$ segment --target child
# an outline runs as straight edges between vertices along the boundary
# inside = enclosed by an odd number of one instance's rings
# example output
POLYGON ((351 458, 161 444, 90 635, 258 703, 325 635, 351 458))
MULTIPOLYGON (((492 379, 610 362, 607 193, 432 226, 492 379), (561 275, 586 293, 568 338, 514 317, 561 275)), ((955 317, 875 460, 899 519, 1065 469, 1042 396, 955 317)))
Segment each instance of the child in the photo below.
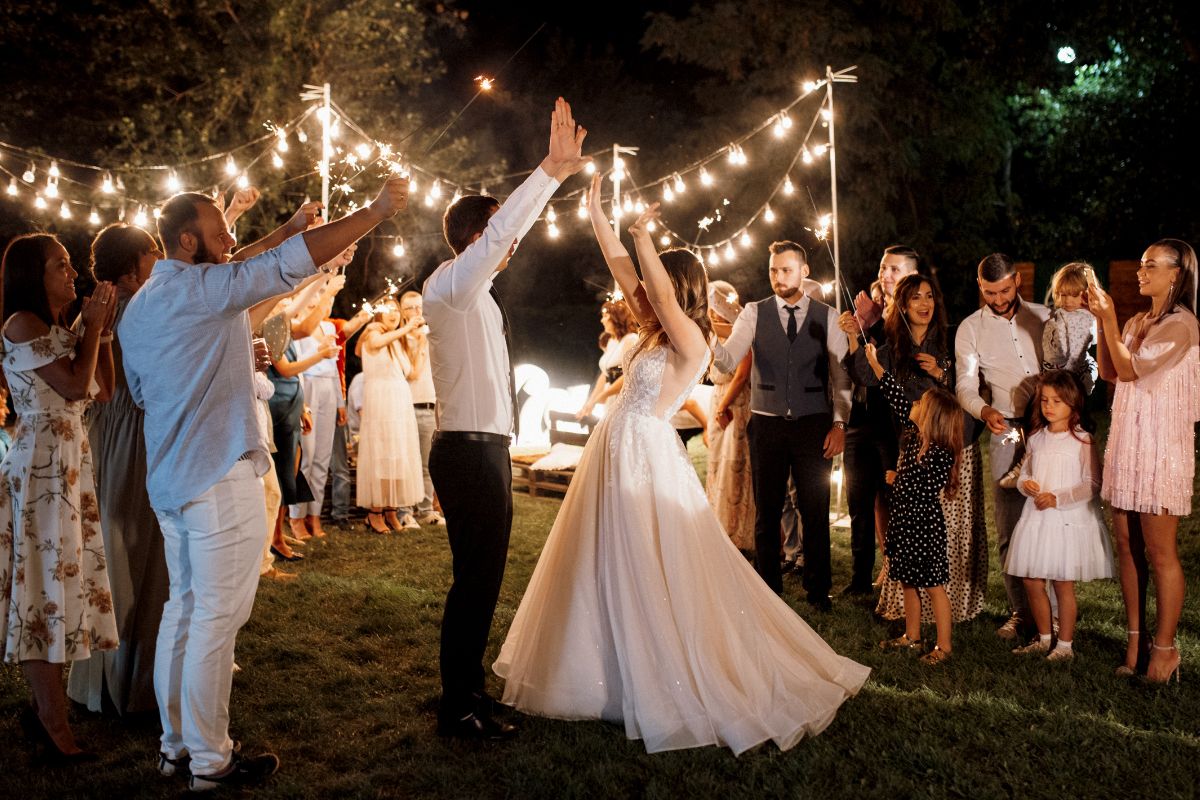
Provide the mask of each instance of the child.
POLYGON ((957 490, 959 458, 963 445, 962 410, 953 394, 938 385, 927 390, 916 403, 910 403, 892 375, 884 370, 878 359, 875 346, 869 343, 865 345, 866 356, 886 398, 901 419, 905 420, 901 453, 892 491, 892 504, 886 539, 889 576, 903 584, 906 632, 898 638, 881 642, 880 647, 886 650, 919 650, 922 646, 920 635, 921 605, 918 588, 926 588, 932 603, 937 633, 937 645, 920 659, 924 664, 936 665, 947 661, 951 654, 951 610, 945 587, 950 578, 946 528, 940 498, 943 489, 953 492, 957 490))
POLYGON ((1097 363, 1088 350, 1096 344, 1096 328, 1094 316, 1082 306, 1082 294, 1086 289, 1092 268, 1086 263, 1074 262, 1065 265, 1056 272, 1052 279, 1051 289, 1053 308, 1043 330, 1043 370, 1062 369, 1073 373, 1080 381, 1087 395, 1091 395, 1097 375, 1097 363))
POLYGON ((1100 483, 1100 461, 1089 432, 1095 428, 1086 417, 1084 391, 1074 373, 1056 369, 1039 376, 1038 401, 1033 410, 1033 432, 1027 443, 1028 454, 1017 488, 1029 498, 1015 527, 1004 573, 1024 578, 1030 606, 1040 638, 1012 652, 1020 654, 1046 654, 1049 661, 1070 661, 1073 657, 1072 642, 1077 613, 1073 582, 1114 577, 1113 559, 1103 519, 1096 497, 1100 483), (1046 579, 1052 581, 1058 604, 1058 643, 1051 652, 1051 608, 1044 586, 1046 579))
MULTIPOLYGON (((1082 262, 1072 262, 1061 267, 1052 278, 1050 293, 1053 305, 1050 316, 1043 328, 1043 370, 1061 369, 1073 373, 1081 383, 1086 395, 1091 395, 1097 377, 1097 363, 1088 350, 1096 344, 1096 328, 1094 316, 1082 306, 1082 296, 1088 285, 1088 279, 1092 272, 1091 266, 1082 262)), ((1017 488, 1017 481, 1028 454, 1027 447, 1015 464, 999 481, 1000 487, 1010 489, 1017 488)))

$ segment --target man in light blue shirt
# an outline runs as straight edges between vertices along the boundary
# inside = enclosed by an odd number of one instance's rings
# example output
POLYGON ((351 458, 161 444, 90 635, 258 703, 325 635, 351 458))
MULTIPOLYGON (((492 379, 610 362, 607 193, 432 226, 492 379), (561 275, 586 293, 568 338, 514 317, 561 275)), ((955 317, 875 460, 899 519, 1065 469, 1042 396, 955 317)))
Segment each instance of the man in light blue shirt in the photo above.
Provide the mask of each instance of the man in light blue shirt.
POLYGON ((148 492, 163 532, 170 582, 170 596, 164 607, 155 660, 155 686, 163 729, 160 771, 171 775, 189 758, 192 790, 259 783, 278 769, 278 759, 271 753, 251 758, 235 754, 227 731, 235 636, 249 616, 257 586, 261 551, 266 535, 262 476, 270 467, 267 444, 256 422, 249 308, 290 291, 359 238, 407 205, 408 180, 392 177, 370 207, 282 242, 287 230, 272 235, 282 244, 238 263, 228 260, 234 242, 213 199, 195 192, 176 195, 163 205, 158 225, 166 258, 155 265, 148 281, 130 301, 118 329, 128 385, 135 401, 144 408, 148 492))

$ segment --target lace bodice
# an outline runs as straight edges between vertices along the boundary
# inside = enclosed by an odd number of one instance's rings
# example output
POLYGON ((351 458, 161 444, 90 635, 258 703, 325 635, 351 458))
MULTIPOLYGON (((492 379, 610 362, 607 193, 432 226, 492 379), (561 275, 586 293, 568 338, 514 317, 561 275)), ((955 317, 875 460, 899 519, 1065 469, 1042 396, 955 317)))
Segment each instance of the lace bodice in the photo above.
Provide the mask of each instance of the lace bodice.
POLYGON ((669 351, 667 347, 660 346, 652 349, 638 351, 626 357, 624 367, 625 383, 618 397, 619 411, 655 417, 666 421, 677 413, 703 375, 708 366, 708 359, 703 359, 696 372, 686 381, 675 380, 673 386, 664 386, 669 351), (671 398, 669 405, 662 409, 664 398, 671 398))

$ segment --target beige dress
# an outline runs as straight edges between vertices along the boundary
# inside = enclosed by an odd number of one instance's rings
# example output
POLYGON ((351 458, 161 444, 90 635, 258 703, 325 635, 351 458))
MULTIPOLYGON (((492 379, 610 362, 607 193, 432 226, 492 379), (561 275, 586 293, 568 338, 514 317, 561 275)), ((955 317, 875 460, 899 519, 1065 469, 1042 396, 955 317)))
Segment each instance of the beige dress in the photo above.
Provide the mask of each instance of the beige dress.
POLYGON ((3 339, 3 366, 19 420, 12 447, 0 467, 0 652, 8 663, 39 659, 58 664, 88 658, 94 652, 118 648, 118 637, 100 527, 100 514, 94 487, 89 443, 81 419, 90 400, 67 401, 34 371, 63 357, 74 357, 76 335, 54 325, 46 335, 18 345, 3 339))
POLYGON ((706 494, 720 522, 732 541, 742 551, 755 552, 755 510, 748 440, 746 428, 750 415, 750 389, 748 381, 728 407, 733 417, 732 422, 724 428, 716 423, 717 408, 734 374, 722 372, 714 365, 709 368, 709 377, 715 388, 709 410, 709 436, 706 484, 706 494))
MULTIPOLYGON (((417 423, 406 373, 411 364, 398 342, 377 349, 362 347, 363 398, 357 467, 357 504, 365 508, 403 508, 419 503, 425 494, 417 423)), ((370 324, 381 330, 375 322, 370 324)))

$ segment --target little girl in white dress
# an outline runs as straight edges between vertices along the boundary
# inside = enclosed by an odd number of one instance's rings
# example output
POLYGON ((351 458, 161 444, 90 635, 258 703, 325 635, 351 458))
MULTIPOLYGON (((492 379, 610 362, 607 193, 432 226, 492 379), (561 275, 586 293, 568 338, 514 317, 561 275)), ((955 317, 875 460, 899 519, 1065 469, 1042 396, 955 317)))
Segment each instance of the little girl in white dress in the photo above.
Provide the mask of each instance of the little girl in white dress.
POLYGON ((1114 575, 1112 553, 1098 498, 1101 473, 1098 452, 1090 435, 1084 428, 1084 393, 1076 376, 1062 369, 1040 375, 1034 417, 1034 432, 1027 442, 1029 457, 1024 462, 1017 487, 1028 499, 1013 534, 1004 573, 1024 578, 1030 605, 1039 633, 1038 640, 1012 651, 1021 654, 1047 654, 1050 661, 1066 661, 1073 658, 1072 642, 1077 613, 1073 582, 1110 578, 1114 575), (1057 646, 1050 652, 1052 638, 1050 604, 1044 586, 1046 580, 1052 581, 1058 603, 1059 637, 1057 646))

